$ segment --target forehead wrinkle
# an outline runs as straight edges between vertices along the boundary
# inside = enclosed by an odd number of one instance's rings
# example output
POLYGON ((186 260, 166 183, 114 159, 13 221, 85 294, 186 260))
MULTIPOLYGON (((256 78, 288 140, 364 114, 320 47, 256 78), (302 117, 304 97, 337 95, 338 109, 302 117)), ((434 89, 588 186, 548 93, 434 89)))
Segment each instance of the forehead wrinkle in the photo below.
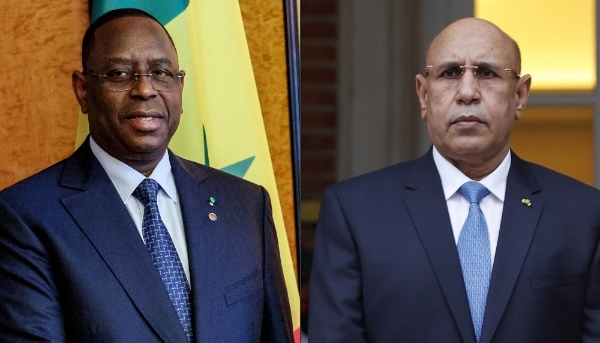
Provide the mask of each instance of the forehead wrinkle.
POLYGON ((514 68, 515 60, 512 53, 506 54, 500 50, 503 48, 496 43, 493 48, 484 49, 479 51, 468 51, 459 49, 458 53, 454 47, 449 49, 445 46, 438 47, 438 48, 430 53, 426 61, 426 65, 432 65, 437 68, 438 67, 445 66, 450 67, 464 65, 474 65, 490 67, 507 67, 514 68))
POLYGON ((114 57, 108 59, 107 64, 131 64, 133 63, 131 59, 127 58, 114 57))
POLYGON ((166 58, 157 58, 155 59, 151 59, 149 64, 153 65, 162 64, 166 64, 170 66, 174 64, 172 62, 170 59, 166 58))
MULTIPOLYGON (((108 59, 107 64, 112 65, 133 65, 138 64, 140 63, 130 58, 114 57, 108 59)), ((174 64, 170 59, 166 58, 153 58, 148 61, 148 65, 165 65, 171 66, 174 64)))
POLYGON ((458 56, 458 53, 452 52, 450 57, 436 56, 441 60, 438 62, 432 61, 428 59, 426 64, 429 65, 439 66, 446 65, 450 66, 455 65, 462 65, 467 64, 472 65, 481 63, 485 63, 489 65, 493 65, 498 63, 497 58, 493 56, 490 56, 485 52, 476 53, 474 57, 466 56, 458 56))
MULTIPOLYGON (((426 64, 431 65, 433 57, 446 59, 450 59, 444 55, 448 55, 459 60, 468 60, 477 61, 490 58, 497 60, 502 55, 508 55, 505 63, 509 63, 511 67, 516 63, 518 69, 520 62, 520 56, 516 42, 507 34, 494 24, 485 20, 474 18, 464 18, 451 24, 441 31, 431 42, 428 48, 426 56, 426 64), (479 44, 485 49, 480 49, 475 56, 457 56, 463 52, 463 50, 457 47, 463 43, 468 45, 465 46, 469 48, 469 45, 479 44)), ((463 49, 465 53, 471 53, 470 49, 463 49)))

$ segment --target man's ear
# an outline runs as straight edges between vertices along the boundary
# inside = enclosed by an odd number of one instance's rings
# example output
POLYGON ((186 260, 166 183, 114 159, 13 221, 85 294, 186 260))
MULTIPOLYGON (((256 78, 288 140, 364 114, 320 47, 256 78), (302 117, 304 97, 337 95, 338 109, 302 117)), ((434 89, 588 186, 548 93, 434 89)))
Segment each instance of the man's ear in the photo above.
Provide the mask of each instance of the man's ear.
POLYGON ((530 91, 531 81, 531 77, 528 73, 520 78, 517 82, 516 87, 516 105, 515 120, 519 120, 521 118, 522 112, 526 105, 530 91))
POLYGON ((422 75, 421 74, 417 74, 415 78, 416 82, 416 89, 420 104, 421 108, 421 116, 423 120, 427 120, 427 82, 426 78, 422 75))
POLYGON ((81 109, 81 113, 88 114, 88 106, 87 102, 88 92, 88 88, 86 76, 82 73, 78 71, 74 71, 72 74, 72 86, 76 97, 81 109))

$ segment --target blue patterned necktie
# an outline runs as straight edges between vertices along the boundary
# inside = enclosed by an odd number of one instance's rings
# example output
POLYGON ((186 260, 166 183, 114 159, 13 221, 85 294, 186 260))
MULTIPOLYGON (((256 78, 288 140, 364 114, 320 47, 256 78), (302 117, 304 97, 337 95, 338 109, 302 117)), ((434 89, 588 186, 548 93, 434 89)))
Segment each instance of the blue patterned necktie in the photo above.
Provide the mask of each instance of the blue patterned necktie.
POLYGON ((460 233, 457 247, 474 327, 476 337, 478 342, 480 339, 491 273, 491 262, 489 234, 485 218, 478 203, 491 192, 484 186, 478 182, 470 181, 462 185, 458 192, 471 203, 470 204, 468 216, 460 233))
POLYGON ((165 286, 178 315, 179 319, 190 342, 192 341, 193 335, 191 324, 190 288, 179 257, 172 240, 160 216, 157 201, 157 194, 160 189, 160 185, 153 179, 147 178, 140 183, 132 194, 145 205, 142 226, 142 233, 147 248, 165 286))

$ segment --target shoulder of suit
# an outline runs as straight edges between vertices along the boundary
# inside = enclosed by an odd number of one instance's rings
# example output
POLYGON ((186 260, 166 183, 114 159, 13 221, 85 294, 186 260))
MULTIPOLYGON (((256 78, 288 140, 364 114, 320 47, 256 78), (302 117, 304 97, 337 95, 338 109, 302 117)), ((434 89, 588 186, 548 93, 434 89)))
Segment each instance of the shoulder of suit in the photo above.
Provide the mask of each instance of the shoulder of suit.
POLYGON ((529 161, 523 161, 529 168, 542 188, 566 187, 572 190, 587 190, 593 193, 598 193, 600 196, 600 190, 594 187, 572 177, 549 168, 529 161))
POLYGON ((11 196, 20 197, 28 195, 34 195, 38 196, 54 186, 58 187, 60 177, 64 166, 65 160, 62 160, 22 180, 21 180, 1 191, 0 190, 0 195, 7 197, 11 196))
MULTIPOLYGON (((384 189, 389 187, 402 186, 406 185, 406 180, 416 173, 422 173, 427 172, 423 165, 425 156, 417 159, 396 164, 353 177, 339 182, 329 187, 338 190, 343 190, 359 192, 370 190, 377 192, 378 189, 384 189)), ((435 168, 432 161, 431 167, 435 168)))
POLYGON ((175 159, 184 170, 194 177, 198 177, 205 178, 209 181, 213 181, 226 182, 237 187, 246 187, 255 188, 260 186, 252 182, 217 169, 183 158, 174 154, 172 154, 175 159))
POLYGON ((515 177, 520 178, 525 177, 531 185, 533 180, 535 186, 534 191, 549 204, 553 203, 559 206, 564 210, 565 206, 584 206, 595 208, 600 208, 600 190, 592 186, 559 172, 532 162, 522 160, 513 153, 513 159, 511 163, 511 169, 509 172, 509 180, 516 181, 515 177))

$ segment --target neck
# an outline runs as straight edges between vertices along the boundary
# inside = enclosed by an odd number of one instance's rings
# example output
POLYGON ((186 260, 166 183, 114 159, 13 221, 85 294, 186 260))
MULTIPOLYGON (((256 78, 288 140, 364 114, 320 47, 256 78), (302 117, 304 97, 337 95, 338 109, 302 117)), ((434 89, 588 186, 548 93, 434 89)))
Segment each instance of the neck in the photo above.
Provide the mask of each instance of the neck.
POLYGON ((478 181, 484 178, 493 172, 503 161, 509 151, 507 147, 499 153, 490 158, 486 158, 482 156, 478 156, 467 158, 454 158, 456 159, 441 155, 445 158, 464 174, 472 180, 478 181))
POLYGON ((150 176, 164 155, 159 158, 149 159, 132 159, 122 160, 122 162, 126 164, 140 173, 147 177, 150 176))

